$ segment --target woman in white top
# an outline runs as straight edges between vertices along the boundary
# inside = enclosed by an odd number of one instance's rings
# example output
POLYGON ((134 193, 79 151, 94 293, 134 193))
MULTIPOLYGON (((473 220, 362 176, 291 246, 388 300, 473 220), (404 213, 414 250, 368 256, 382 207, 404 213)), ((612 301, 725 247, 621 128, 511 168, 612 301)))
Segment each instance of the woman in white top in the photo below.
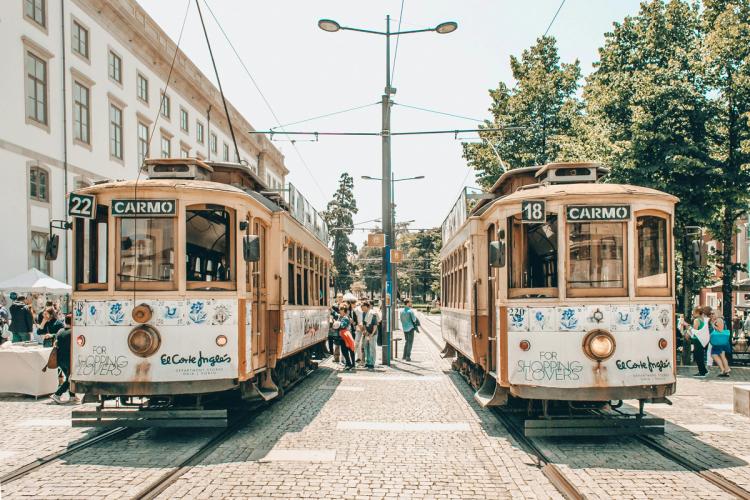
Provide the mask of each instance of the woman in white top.
POLYGON ((696 307, 693 311, 693 321, 692 325, 683 320, 681 324, 683 328, 685 340, 691 344, 693 349, 693 357, 698 368, 698 372, 692 376, 697 377, 705 377, 708 372, 706 365, 706 346, 708 345, 710 337, 709 324, 709 317, 712 311, 710 307, 707 306, 703 307, 696 307))

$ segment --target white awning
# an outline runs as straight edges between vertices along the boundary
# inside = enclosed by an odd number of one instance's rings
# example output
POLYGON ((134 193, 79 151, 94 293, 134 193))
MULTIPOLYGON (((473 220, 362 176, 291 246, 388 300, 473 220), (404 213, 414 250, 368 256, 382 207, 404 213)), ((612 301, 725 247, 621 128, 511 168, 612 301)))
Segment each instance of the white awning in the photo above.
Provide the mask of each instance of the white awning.
POLYGON ((72 290, 72 286, 54 279, 35 268, 31 268, 23 273, 4 281, 0 282, 0 291, 5 291, 9 292, 13 291, 21 293, 55 293, 59 294, 68 293, 72 290))

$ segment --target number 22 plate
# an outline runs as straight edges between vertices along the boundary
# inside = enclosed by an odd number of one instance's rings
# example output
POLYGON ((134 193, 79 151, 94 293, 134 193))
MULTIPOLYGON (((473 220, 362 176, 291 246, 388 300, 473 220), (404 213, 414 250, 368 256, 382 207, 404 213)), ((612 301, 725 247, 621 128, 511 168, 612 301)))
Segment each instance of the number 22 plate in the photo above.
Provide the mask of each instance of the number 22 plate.
POLYGON ((91 219, 95 218, 95 214, 96 200, 94 195, 88 195, 71 193, 69 196, 68 207, 68 212, 69 216, 74 217, 87 218, 91 219))

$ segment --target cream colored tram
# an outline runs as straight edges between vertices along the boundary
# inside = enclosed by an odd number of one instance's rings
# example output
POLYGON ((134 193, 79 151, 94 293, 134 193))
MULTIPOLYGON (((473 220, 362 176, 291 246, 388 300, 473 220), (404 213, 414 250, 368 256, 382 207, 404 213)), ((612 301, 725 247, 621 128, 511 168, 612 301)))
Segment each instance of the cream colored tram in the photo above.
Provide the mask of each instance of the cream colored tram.
POLYGON ((268 191, 260 179, 246 165, 209 163, 191 159, 148 160, 148 178, 104 183, 70 193, 69 211, 72 217, 74 248, 73 338, 71 366, 73 390, 101 403, 97 411, 78 411, 75 425, 126 425, 152 415, 154 425, 223 425, 226 421, 226 409, 215 410, 217 395, 272 399, 314 366, 313 355, 327 336, 327 313, 330 261, 325 223, 291 185, 283 194, 268 191), (133 415, 122 410, 130 405, 140 410, 133 415))
POLYGON ((443 225, 442 270, 442 334, 446 344, 445 355, 456 357, 454 364, 478 390, 475 397, 483 406, 506 405, 511 399, 538 400, 545 411, 551 401, 607 403, 630 399, 657 403, 675 391, 675 296, 672 230, 676 197, 653 189, 600 182, 607 169, 592 163, 559 163, 511 170, 503 174, 488 194, 477 196, 464 192, 443 225))

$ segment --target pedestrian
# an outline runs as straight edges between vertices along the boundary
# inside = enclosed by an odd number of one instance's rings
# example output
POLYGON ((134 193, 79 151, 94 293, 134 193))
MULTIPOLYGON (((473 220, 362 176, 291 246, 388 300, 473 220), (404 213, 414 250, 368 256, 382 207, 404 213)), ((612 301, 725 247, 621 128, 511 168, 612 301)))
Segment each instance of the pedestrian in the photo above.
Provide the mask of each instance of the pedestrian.
POLYGON ((58 367, 64 378, 64 381, 59 386, 57 390, 50 398, 57 404, 63 404, 61 397, 67 390, 69 394, 69 398, 68 402, 78 404, 80 401, 73 392, 69 390, 70 386, 70 365, 71 343, 71 325, 72 315, 65 315, 64 328, 57 335, 55 341, 55 346, 57 349, 57 361, 58 367))
POLYGON ((405 344, 402 359, 406 361, 411 361, 411 352, 414 339, 414 334, 418 331, 419 321, 417 318, 415 313, 411 307, 412 303, 411 299, 407 299, 405 302, 405 306, 400 313, 400 319, 405 339, 405 344))
POLYGON ((18 296, 9 309, 11 319, 10 328, 12 335, 12 342, 16 343, 30 340, 32 332, 34 328, 34 319, 30 307, 26 302, 26 297, 22 296, 18 296))
POLYGON ((354 340, 350 331, 351 323, 351 319, 349 315, 349 308, 348 304, 344 303, 340 307, 340 317, 334 324, 338 331, 341 350, 345 361, 345 370, 347 371, 355 368, 354 359, 354 340))
POLYGON ((716 311, 712 311, 710 318, 710 334, 711 356, 715 364, 720 368, 721 372, 718 377, 728 377, 731 370, 727 359, 727 355, 730 349, 730 339, 731 335, 725 324, 724 319, 717 315, 716 311))
POLYGON ((340 358, 340 347, 338 330, 332 326, 339 318, 339 306, 334 304, 331 307, 329 315, 329 327, 327 344, 329 353, 334 356, 334 361, 338 363, 340 358))
POLYGON ((4 305, 0 304, 0 345, 5 342, 8 338, 8 327, 10 323, 10 314, 7 309, 4 305))
POLYGON ((365 312, 362 307, 362 305, 356 305, 352 310, 352 322, 354 326, 355 340, 355 360, 358 366, 365 366, 364 343, 364 338, 365 334, 364 327, 364 320, 365 312))
POLYGON ((42 311, 42 318, 37 330, 37 338, 42 337, 44 347, 52 347, 56 335, 60 330, 64 328, 64 323, 57 316, 54 306, 49 306, 42 311))
POLYGON ((702 378, 707 375, 706 360, 706 347, 710 341, 709 320, 708 314, 712 311, 710 307, 696 307, 693 311, 693 321, 692 325, 682 320, 681 325, 684 330, 684 339, 691 344, 693 348, 693 358, 698 368, 698 372, 692 376, 702 378))
POLYGON ((368 301, 364 301, 361 305, 361 309, 363 313, 363 347, 365 359, 365 367, 370 370, 375 369, 376 353, 376 345, 378 330, 378 315, 371 309, 371 305, 368 301))
POLYGON ((48 308, 53 307, 53 301, 49 300, 47 300, 44 307, 39 313, 35 315, 35 321, 37 325, 41 325, 44 315, 48 308))

